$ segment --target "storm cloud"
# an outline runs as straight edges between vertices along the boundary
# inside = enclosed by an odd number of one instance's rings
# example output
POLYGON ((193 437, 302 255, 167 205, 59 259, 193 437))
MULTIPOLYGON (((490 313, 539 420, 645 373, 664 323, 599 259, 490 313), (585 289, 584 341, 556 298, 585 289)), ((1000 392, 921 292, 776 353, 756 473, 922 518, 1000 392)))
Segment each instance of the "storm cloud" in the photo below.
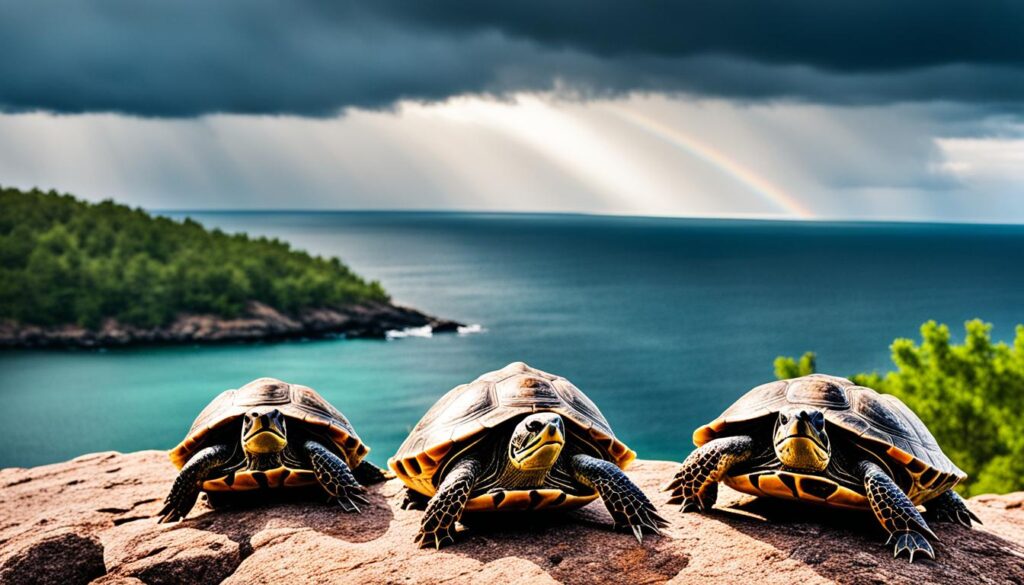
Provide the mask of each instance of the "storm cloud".
POLYGON ((496 3, 375 1, 367 3, 251 0, 153 2, 136 0, 1 0, 0 9, 0 109, 12 112, 39 110, 60 113, 109 112, 152 117, 191 117, 213 113, 331 116, 348 108, 381 109, 405 100, 430 102, 466 94, 510 95, 525 92, 550 92, 580 100, 646 92, 751 100, 782 100, 834 104, 884 104, 896 102, 949 101, 995 108, 1014 108, 1024 97, 1024 4, 1017 2, 883 2, 822 2, 723 0, 712 2, 610 2, 606 0, 496 3))

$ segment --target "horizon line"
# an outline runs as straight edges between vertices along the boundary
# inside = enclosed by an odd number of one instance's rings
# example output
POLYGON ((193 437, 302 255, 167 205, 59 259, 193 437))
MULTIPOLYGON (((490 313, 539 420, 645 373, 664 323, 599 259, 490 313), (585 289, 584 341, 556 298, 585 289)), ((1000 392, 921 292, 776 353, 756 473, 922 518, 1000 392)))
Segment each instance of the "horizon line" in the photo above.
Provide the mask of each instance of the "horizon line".
POLYGON ((652 220, 681 220, 729 221, 759 223, 837 224, 946 225, 992 226, 1005 227, 1024 227, 1024 221, 960 220, 850 218, 835 218, 816 216, 811 218, 783 217, 756 214, 716 215, 675 215, 629 214, 609 212, 563 211, 474 210, 470 209, 356 209, 334 208, 221 208, 199 209, 147 208, 138 206, 148 212, 160 214, 225 214, 229 213, 276 214, 391 214, 456 215, 536 216, 614 218, 652 220))

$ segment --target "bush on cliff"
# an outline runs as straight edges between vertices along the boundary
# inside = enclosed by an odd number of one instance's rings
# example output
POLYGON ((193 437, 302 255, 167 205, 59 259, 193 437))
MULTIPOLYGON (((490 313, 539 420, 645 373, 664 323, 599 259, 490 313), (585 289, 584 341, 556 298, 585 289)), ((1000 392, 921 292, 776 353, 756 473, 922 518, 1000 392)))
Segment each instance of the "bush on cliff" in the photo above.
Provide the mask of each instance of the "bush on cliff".
MULTIPOLYGON (((891 346, 892 356, 896 369, 887 373, 862 373, 849 377, 855 382, 898 397, 922 418, 948 456, 970 476, 959 490, 968 495, 990 492, 1008 492, 1024 489, 1024 325, 1018 325, 1013 344, 991 342, 991 325, 977 319, 965 323, 966 335, 962 344, 951 343, 950 329, 931 320, 921 327, 921 343, 902 338, 895 340, 891 346)), ((776 376, 781 379, 805 375, 815 372, 815 354, 808 352, 798 359, 779 356, 775 362, 776 376)))
POLYGON ((0 188, 0 318, 41 325, 77 324, 93 328, 109 317, 140 326, 158 326, 170 321, 180 312, 211 313, 226 317, 238 316, 248 301, 259 301, 287 313, 311 307, 340 307, 363 301, 384 301, 389 299, 379 283, 362 280, 336 258, 325 258, 292 249, 283 241, 206 229, 192 220, 176 221, 108 201, 92 205, 68 195, 0 188))

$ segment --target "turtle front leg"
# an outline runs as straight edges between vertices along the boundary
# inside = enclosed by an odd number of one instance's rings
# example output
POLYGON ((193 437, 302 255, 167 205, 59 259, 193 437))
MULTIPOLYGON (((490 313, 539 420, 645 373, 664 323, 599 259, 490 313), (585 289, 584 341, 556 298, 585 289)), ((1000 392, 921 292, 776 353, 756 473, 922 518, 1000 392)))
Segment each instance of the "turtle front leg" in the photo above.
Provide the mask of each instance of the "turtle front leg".
POLYGON ((968 528, 972 528, 972 521, 982 524, 981 520, 968 508, 965 501, 954 491, 950 489, 926 503, 926 510, 925 515, 928 519, 939 522, 946 522, 957 523, 968 528))
POLYGON ((934 552, 926 536, 938 540, 935 535, 928 526, 916 507, 907 496, 882 468, 870 461, 864 461, 859 464, 858 468, 862 475, 867 498, 877 519, 889 535, 886 545, 895 541, 894 557, 898 556, 904 551, 908 551, 910 563, 918 552, 934 559, 934 552))
POLYGON ((460 520, 473 488, 483 468, 482 464, 470 457, 458 462, 448 473, 428 503, 421 525, 420 531, 414 541, 422 548, 433 545, 438 549, 447 544, 455 543, 455 524, 460 520))
POLYGON ((164 507, 157 513, 159 524, 182 519, 186 516, 194 506, 200 491, 202 483, 208 476, 211 470, 226 463, 231 455, 232 451, 227 445, 215 445, 198 451, 181 470, 164 502, 164 507))
POLYGON ((363 487, 359 484, 346 462, 340 457, 326 447, 315 441, 310 440, 304 444, 304 448, 311 461, 312 468, 318 482, 331 497, 329 501, 337 503, 346 512, 360 512, 358 504, 368 505, 363 487))
POLYGON ((380 468, 369 461, 364 459, 360 464, 353 469, 353 474, 357 480, 362 485, 370 485, 383 482, 391 478, 395 477, 394 474, 380 468))
POLYGON ((628 527, 641 544, 643 528, 660 535, 660 528, 667 526, 668 522, 658 514, 655 508, 646 496, 628 477, 619 467, 609 461, 578 453, 571 460, 572 469, 577 480, 597 491, 614 519, 616 529, 628 527))
POLYGON ((749 459, 753 452, 754 440, 748 436, 734 436, 713 440, 693 451, 684 461, 680 469, 669 484, 665 487, 665 491, 672 490, 669 504, 681 504, 681 512, 700 511, 707 511, 712 508, 717 498, 717 484, 726 474, 731 467, 749 459))

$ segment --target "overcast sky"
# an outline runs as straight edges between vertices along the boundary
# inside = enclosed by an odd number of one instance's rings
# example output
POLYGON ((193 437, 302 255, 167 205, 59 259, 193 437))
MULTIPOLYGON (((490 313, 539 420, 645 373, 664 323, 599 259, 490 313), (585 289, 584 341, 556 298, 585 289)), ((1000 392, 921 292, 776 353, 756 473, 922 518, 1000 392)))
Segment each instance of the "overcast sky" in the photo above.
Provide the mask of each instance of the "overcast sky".
POLYGON ((486 3, 375 0, 365 3, 243 0, 157 2, 146 0, 0 0, 0 185, 61 189, 91 199, 109 198, 150 208, 437 209, 581 212, 692 216, 1024 222, 1024 3, 1008 1, 841 1, 752 0, 613 2, 598 0, 486 3))

